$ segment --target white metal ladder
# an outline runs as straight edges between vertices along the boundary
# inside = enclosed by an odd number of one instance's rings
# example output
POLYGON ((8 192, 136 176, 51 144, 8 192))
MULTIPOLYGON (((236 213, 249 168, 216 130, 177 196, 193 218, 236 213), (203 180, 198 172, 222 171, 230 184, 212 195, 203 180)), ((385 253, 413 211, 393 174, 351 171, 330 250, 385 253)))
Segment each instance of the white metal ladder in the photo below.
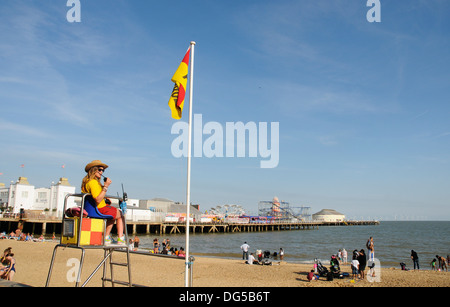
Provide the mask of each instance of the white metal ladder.
POLYGON ((106 282, 111 282, 112 288, 117 284, 131 286, 135 286, 132 284, 131 273, 130 256, 130 252, 128 242, 128 235, 126 226, 125 217, 124 218, 124 230, 126 245, 117 247, 113 245, 104 248, 104 260, 109 258, 110 274, 110 278, 107 278, 106 265, 103 266, 102 286, 105 287, 106 282), (124 281, 116 280, 114 278, 114 266, 127 267, 128 275, 128 282, 124 281), (117 250, 125 250, 126 254, 126 262, 114 262, 112 258, 113 252, 117 250))

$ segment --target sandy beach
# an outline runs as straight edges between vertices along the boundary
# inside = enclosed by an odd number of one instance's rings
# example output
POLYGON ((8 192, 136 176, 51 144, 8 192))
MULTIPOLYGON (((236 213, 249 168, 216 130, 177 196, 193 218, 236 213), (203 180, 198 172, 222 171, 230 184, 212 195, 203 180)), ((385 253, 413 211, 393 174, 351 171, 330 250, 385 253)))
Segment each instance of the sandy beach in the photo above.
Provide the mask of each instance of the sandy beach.
MULTIPOLYGON (((247 265, 242 260, 224 259, 209 257, 195 256, 193 287, 200 287, 450 287, 450 272, 436 272, 428 270, 414 271, 405 271, 395 268, 381 268, 379 282, 370 282, 366 280, 356 280, 352 282, 351 278, 337 279, 331 281, 321 278, 317 281, 308 282, 307 273, 312 269, 311 265, 290 263, 285 261, 271 266, 247 265)), ((0 247, 2 251, 8 247, 12 247, 16 264, 16 274, 13 281, 36 287, 41 287, 45 286, 52 254, 56 243, 19 242, 11 240, 0 240, 0 247)), ((153 287, 184 287, 184 261, 179 259, 170 259, 145 255, 131 254, 132 272, 132 282, 136 284, 153 287)), ((67 261, 72 258, 80 259, 80 250, 59 247, 50 286, 71 286, 75 285, 67 280, 73 279, 74 265, 67 261)), ((87 250, 82 277, 83 283, 103 258, 103 250, 87 250)), ((101 286, 101 269, 86 286, 90 287, 101 286)), ((114 271, 117 279, 126 280, 126 268, 119 267, 114 271)), ((120 262, 125 259, 125 253, 115 253, 114 261, 120 262)), ((341 265, 341 271, 351 273, 350 265, 341 265)))

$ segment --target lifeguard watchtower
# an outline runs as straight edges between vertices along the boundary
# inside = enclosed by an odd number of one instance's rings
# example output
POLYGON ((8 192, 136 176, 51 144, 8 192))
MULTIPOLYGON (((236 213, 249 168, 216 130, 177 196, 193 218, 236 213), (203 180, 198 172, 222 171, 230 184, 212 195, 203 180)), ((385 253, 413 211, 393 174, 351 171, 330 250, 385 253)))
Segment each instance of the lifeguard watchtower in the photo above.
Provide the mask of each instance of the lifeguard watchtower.
MULTIPOLYGON (((117 284, 133 286, 131 278, 130 253, 128 244, 123 245, 115 244, 105 245, 105 239, 106 221, 114 217, 101 214, 98 210, 95 202, 90 194, 69 194, 65 197, 62 221, 62 232, 59 244, 55 246, 47 278, 46 287, 49 286, 56 256, 58 248, 68 248, 79 249, 81 252, 80 263, 75 286, 78 287, 80 283, 82 269, 85 256, 85 251, 91 249, 104 249, 104 255, 102 260, 86 280, 81 286, 82 288, 86 285, 103 265, 102 286, 106 286, 106 282, 111 282, 112 287, 117 284), (120 266, 127 267, 128 271, 128 281, 120 281, 114 279, 114 266, 120 266), (81 201, 81 207, 71 209, 72 214, 68 214, 67 209, 68 198, 76 198, 81 201), (126 252, 126 263, 112 262, 112 256, 115 251, 126 252), (106 264, 109 259, 110 269, 110 277, 107 277, 107 273, 106 264)), ((125 242, 128 242, 128 235, 125 215, 123 218, 124 228, 125 242)), ((111 200, 118 199, 119 203, 124 200, 117 197, 107 196, 111 200)))

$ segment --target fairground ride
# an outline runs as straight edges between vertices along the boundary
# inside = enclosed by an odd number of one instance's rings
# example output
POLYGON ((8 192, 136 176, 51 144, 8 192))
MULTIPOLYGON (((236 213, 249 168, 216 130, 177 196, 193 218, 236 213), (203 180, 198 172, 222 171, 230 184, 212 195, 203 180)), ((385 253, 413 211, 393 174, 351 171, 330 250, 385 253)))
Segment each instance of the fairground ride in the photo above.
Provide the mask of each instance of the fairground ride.
POLYGON ((264 217, 273 217, 278 220, 288 221, 287 220, 307 221, 311 220, 311 212, 310 214, 311 207, 301 206, 291 206, 288 202, 280 201, 276 196, 272 201, 260 201, 258 204, 259 216, 264 217))

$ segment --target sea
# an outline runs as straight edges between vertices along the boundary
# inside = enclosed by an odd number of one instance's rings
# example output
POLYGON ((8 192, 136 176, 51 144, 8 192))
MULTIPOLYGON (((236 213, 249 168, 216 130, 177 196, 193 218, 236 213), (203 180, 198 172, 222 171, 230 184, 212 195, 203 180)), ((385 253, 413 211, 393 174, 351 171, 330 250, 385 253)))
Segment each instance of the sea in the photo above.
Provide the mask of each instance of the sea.
MULTIPOLYGON (((233 259, 242 259, 241 245, 246 241, 250 247, 250 252, 255 252, 259 249, 263 251, 278 252, 282 247, 285 253, 284 261, 295 263, 313 263, 316 258, 328 266, 331 255, 338 253, 339 249, 346 249, 348 253, 348 259, 350 263, 353 250, 365 249, 367 255, 366 243, 370 236, 374 238, 375 256, 380 262, 381 267, 393 268, 400 268, 400 263, 404 262, 408 268, 412 268, 411 250, 416 251, 419 257, 420 269, 431 269, 430 263, 436 255, 447 257, 450 253, 450 221, 381 221, 379 225, 343 226, 323 226, 313 230, 292 230, 257 232, 223 233, 190 233, 190 254, 196 257, 206 256, 233 259)), ((177 248, 186 247, 186 234, 144 235, 138 235, 140 242, 139 248, 152 249, 154 239, 158 238, 160 243, 165 239, 170 239, 172 246, 177 248)))

